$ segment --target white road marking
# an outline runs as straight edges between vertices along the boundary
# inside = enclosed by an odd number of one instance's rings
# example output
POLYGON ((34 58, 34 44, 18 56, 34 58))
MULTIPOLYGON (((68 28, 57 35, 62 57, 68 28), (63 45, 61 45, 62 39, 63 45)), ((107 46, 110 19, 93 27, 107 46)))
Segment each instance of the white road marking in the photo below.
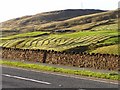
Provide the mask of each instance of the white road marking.
POLYGON ((33 79, 26 78, 17 76, 14 76, 6 74, 2 74, 2 75, 7 77, 19 79, 23 80, 30 81, 38 83, 47 84, 48 85, 52 83, 41 81, 33 79))

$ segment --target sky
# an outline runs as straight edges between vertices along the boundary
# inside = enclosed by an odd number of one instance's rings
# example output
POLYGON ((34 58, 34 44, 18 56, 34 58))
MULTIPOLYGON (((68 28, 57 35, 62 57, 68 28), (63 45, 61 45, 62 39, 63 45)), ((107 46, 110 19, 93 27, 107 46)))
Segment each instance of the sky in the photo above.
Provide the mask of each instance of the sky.
POLYGON ((110 10, 114 10, 118 8, 118 3, 120 0, 0 0, 0 22, 1 22, 11 19, 27 15, 32 15, 43 12, 58 10, 71 9, 93 9, 110 10))

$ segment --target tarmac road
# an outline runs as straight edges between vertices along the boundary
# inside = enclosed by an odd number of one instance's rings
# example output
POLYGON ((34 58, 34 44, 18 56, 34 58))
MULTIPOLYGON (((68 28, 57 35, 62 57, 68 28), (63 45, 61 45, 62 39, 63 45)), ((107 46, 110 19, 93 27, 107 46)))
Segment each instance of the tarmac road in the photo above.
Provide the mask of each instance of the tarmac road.
POLYGON ((2 88, 118 88, 118 84, 116 83, 103 82, 101 81, 91 80, 78 78, 66 76, 64 75, 60 75, 47 72, 46 73, 41 71, 28 70, 26 69, 17 68, 2 66, 2 88))

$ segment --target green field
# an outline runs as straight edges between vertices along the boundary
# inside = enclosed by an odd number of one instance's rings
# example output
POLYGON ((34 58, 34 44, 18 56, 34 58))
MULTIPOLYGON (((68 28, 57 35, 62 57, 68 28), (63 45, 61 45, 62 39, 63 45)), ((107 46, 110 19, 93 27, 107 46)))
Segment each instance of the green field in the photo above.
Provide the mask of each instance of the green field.
POLYGON ((47 50, 64 51, 71 50, 71 48, 74 52, 74 49, 78 48, 82 49, 83 46, 88 48, 86 49, 88 50, 83 50, 85 51, 93 49, 96 47, 109 45, 113 44, 117 44, 118 42, 118 32, 114 30, 113 31, 109 30, 101 31, 87 31, 71 33, 57 33, 41 32, 35 32, 19 34, 6 37, 1 38, 0 46, 5 47, 15 48, 30 49, 40 49, 47 50), (94 48, 92 47, 95 46, 94 48))
POLYGON ((9 36, 0 38, 0 39, 4 40, 5 38, 6 40, 11 39, 24 38, 28 37, 26 38, 31 37, 35 37, 40 35, 49 34, 49 32, 30 32, 28 33, 17 34, 15 35, 9 36))
POLYGON ((107 54, 105 53, 109 54, 112 54, 119 55, 119 53, 118 49, 119 45, 117 45, 119 44, 115 45, 106 46, 98 48, 97 49, 92 51, 91 53, 98 53, 107 54))

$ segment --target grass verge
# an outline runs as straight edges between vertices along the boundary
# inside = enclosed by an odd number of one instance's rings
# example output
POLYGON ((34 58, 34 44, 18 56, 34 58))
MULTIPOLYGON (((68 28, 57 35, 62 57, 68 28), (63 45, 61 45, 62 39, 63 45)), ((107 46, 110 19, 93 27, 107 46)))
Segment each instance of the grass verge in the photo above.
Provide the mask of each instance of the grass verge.
POLYGON ((120 80, 120 74, 114 72, 112 73, 105 73, 95 72, 84 70, 75 70, 60 68, 53 67, 51 66, 47 66, 35 64, 29 64, 22 62, 18 62, 3 60, 2 61, 1 59, 0 64, 5 65, 11 66, 24 68, 28 69, 32 69, 39 70, 48 71, 57 72, 70 74, 79 75, 93 77, 105 79, 118 80, 120 80))

